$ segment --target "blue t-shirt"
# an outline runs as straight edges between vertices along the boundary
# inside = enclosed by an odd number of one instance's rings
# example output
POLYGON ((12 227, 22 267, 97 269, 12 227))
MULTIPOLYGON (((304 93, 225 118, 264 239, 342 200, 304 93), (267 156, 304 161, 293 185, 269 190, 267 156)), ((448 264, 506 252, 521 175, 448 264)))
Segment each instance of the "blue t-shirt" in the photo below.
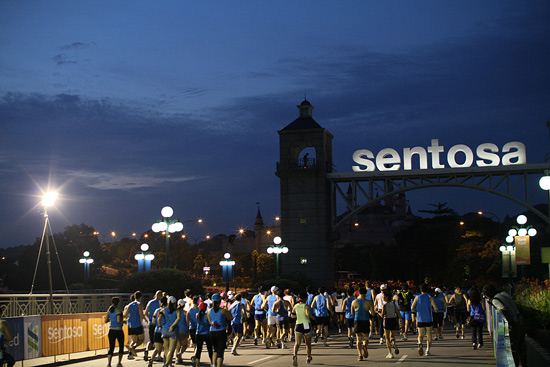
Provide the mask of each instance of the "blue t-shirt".
POLYGON ((189 329, 192 330, 196 330, 197 328, 197 315, 199 312, 199 308, 197 307, 193 307, 189 310, 188 315, 189 313, 189 329))
POLYGON ((261 309, 261 307, 263 303, 263 297, 261 294, 257 294, 254 299, 254 302, 255 314, 265 314, 265 310, 261 309))
POLYGON ((209 312, 210 324, 210 332, 213 332, 225 330, 225 316, 222 312, 222 311, 221 307, 217 312, 213 309, 212 308, 209 312))
POLYGON ((274 304, 277 300, 277 296, 276 296, 272 294, 268 296, 268 308, 267 315, 270 316, 276 316, 275 313, 272 312, 272 309, 274 304))
POLYGON ((177 325, 178 330, 181 331, 188 331, 189 329, 187 323, 186 317, 186 313, 182 308, 181 310, 181 315, 180 320, 177 325))
POLYGON ((150 301, 147 306, 148 310, 148 316, 147 314, 149 321, 149 325, 151 325, 154 313, 156 310, 156 309, 160 307, 160 301, 155 299, 154 299, 150 301))
MULTIPOLYGON (((443 294, 440 293, 439 295, 433 297, 433 298, 438 310, 437 312, 439 313, 443 313, 445 312, 443 300, 442 298, 444 297, 443 294)), ((435 313, 435 310, 434 311, 435 313)))
POLYGON ((349 297, 347 298, 346 299, 345 318, 348 319, 353 319, 354 317, 354 315, 352 315, 351 308, 351 306, 353 302, 356 298, 354 297, 349 297))
POLYGON ((242 303, 238 303, 231 307, 230 312, 233 317, 232 321, 231 322, 232 325, 237 324, 242 324, 242 306, 241 308, 242 303))
POLYGON ((206 316, 206 314, 202 314, 202 318, 200 312, 196 314, 197 325, 197 329, 196 334, 198 335, 202 335, 209 334, 210 330, 210 325, 206 316))
POLYGON ((431 298, 429 294, 423 293, 417 296, 416 312, 417 316, 417 321, 420 323, 433 322, 432 311, 431 298))
MULTIPOLYGON (((162 326, 162 330, 168 330, 176 320, 177 318, 177 310, 175 310, 171 312, 170 311, 169 307, 165 307, 163 310, 162 326)), ((173 330, 175 331, 178 330, 178 326, 176 325, 173 330)))
POLYGON ((114 312, 109 312, 108 314, 110 322, 110 327, 121 327, 123 326, 121 322, 120 324, 117 317, 121 312, 118 308, 113 311, 114 312))
POLYGON ((358 321, 366 321, 370 319, 370 316, 369 311, 365 310, 364 306, 366 301, 366 299, 356 299, 359 304, 359 309, 355 311, 354 319, 358 321))
POLYGON ((316 317, 327 317, 328 315, 327 301, 326 297, 322 294, 318 294, 316 298, 316 303, 314 306, 314 313, 316 317))
POLYGON ((128 306, 129 311, 128 322, 128 327, 131 328, 137 328, 141 326, 142 326, 141 321, 141 319, 139 313, 139 307, 140 303, 137 301, 132 301, 128 306))

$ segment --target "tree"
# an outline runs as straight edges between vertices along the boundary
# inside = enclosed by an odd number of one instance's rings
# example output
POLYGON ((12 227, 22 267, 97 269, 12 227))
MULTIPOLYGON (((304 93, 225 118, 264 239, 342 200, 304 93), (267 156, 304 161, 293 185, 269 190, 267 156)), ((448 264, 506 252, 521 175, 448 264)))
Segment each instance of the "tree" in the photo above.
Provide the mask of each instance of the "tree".
POLYGON ((275 260, 273 255, 265 254, 260 254, 257 258, 257 263, 256 261, 257 269, 257 277, 260 278, 271 277, 275 271, 275 260))
POLYGON ((452 209, 447 207, 447 202, 443 202, 445 203, 431 204, 427 204, 429 205, 436 208, 437 209, 431 210, 419 210, 419 212, 431 214, 437 217, 441 216, 452 215, 457 215, 457 213, 452 209))

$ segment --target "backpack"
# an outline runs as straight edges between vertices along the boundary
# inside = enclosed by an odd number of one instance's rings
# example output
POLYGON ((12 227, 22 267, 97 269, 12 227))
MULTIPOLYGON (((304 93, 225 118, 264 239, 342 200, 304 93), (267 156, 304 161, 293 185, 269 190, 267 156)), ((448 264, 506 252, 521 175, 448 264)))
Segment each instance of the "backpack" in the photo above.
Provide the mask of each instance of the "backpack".
POLYGON ((471 306, 473 309, 473 319, 478 322, 481 323, 485 322, 485 314, 482 308, 480 303, 478 306, 471 306))
POLYGON ((409 296, 409 291, 405 292, 401 292, 399 295, 399 304, 405 306, 409 304, 409 299, 408 294, 409 296))

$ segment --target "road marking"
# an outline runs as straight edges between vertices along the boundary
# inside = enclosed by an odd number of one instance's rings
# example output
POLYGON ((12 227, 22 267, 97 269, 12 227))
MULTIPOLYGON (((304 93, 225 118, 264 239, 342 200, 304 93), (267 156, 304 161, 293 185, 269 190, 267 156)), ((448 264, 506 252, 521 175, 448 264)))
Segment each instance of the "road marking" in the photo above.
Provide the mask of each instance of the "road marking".
POLYGON ((269 356, 258 360, 252 361, 246 364, 250 365, 263 361, 268 359, 273 358, 273 356, 269 356))
POLYGON ((397 364, 401 363, 406 359, 408 355, 404 355, 395 363, 397 364))

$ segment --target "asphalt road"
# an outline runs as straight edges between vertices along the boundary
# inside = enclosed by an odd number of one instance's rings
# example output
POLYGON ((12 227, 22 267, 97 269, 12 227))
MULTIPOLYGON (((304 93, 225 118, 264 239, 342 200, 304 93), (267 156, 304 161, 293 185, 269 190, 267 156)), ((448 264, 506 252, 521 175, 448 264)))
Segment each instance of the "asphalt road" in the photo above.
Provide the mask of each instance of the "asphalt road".
MULTIPOLYGON (((378 339, 369 339, 369 357, 363 361, 357 361, 358 354, 355 348, 349 348, 346 335, 333 334, 329 339, 327 348, 320 342, 313 345, 311 366, 388 366, 393 365, 446 367, 461 366, 481 366, 496 365, 493 355, 492 347, 487 331, 484 336, 485 344, 484 348, 477 350, 472 349, 469 330, 467 332, 466 339, 462 340, 455 337, 453 329, 447 328, 444 334, 444 339, 432 342, 431 356, 418 356, 416 336, 410 334, 408 342, 403 342, 398 337, 398 347, 401 352, 392 359, 386 359, 387 351, 385 345, 380 345, 378 339)), ((239 355, 235 356, 230 354, 230 350, 226 350, 224 366, 234 366, 251 367, 255 366, 268 367, 292 366, 292 350, 294 343, 288 343, 288 349, 266 348, 262 345, 254 346, 252 340, 246 340, 238 350, 239 355)), ((62 355, 55 359, 59 364, 76 365, 84 367, 106 366, 105 349, 98 352, 96 356, 81 356, 71 355, 71 361, 65 361, 62 355)), ((146 362, 142 360, 143 352, 138 350, 138 360, 128 360, 126 354, 123 359, 123 367, 146 367, 146 362)), ((24 361, 24 366, 51 366, 53 362, 51 358, 46 361, 45 359, 24 361)), ((298 366, 307 366, 306 361, 305 347, 302 343, 299 353, 298 366)), ((190 358, 192 354, 189 349, 184 355, 184 366, 191 366, 190 358)), ((206 348, 203 349, 201 366, 209 366, 206 348)), ((156 361, 153 366, 162 367, 162 363, 156 361)), ((113 366, 116 366, 117 357, 115 356, 113 366)))

